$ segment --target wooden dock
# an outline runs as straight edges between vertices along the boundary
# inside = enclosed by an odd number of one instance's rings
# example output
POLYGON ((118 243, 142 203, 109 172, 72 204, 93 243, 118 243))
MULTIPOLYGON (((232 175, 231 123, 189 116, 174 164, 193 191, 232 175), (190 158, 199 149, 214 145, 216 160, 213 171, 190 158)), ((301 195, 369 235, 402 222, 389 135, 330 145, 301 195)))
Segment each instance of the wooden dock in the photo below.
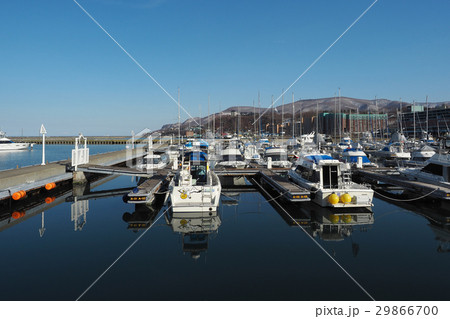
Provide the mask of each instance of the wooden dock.
POLYGON ((147 179, 141 184, 126 195, 124 199, 127 203, 139 204, 144 203, 148 204, 154 202, 155 196, 165 191, 168 185, 173 177, 173 174, 171 170, 167 168, 156 171, 154 175, 147 179))
POLYGON ((283 177, 272 170, 266 168, 260 170, 259 175, 263 184, 268 184, 281 194, 285 199, 291 202, 297 202, 310 201, 310 191, 309 191, 290 181, 287 178, 283 177))

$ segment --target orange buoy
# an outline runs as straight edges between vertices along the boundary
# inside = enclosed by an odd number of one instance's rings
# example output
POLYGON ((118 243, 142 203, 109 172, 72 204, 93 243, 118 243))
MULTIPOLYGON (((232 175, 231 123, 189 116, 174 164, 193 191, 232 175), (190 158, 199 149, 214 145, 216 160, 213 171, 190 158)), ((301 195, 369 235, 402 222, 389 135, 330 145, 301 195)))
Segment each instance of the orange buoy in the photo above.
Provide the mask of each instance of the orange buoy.
POLYGON ((14 200, 18 200, 26 196, 26 192, 22 190, 19 191, 12 194, 13 201, 14 200))
POLYGON ((56 187, 56 185, 53 181, 53 183, 48 183, 45 185, 45 189, 48 190, 50 190, 56 187))
POLYGON ((15 210, 12 214, 12 217, 13 219, 17 219, 23 216, 22 215, 20 212, 16 211, 15 210))
POLYGON ((48 197, 46 198, 45 199, 45 203, 48 204, 52 203, 56 198, 54 197, 48 197))
POLYGON ((14 200, 18 200, 22 197, 20 193, 21 192, 16 192, 12 194, 13 201, 14 200))

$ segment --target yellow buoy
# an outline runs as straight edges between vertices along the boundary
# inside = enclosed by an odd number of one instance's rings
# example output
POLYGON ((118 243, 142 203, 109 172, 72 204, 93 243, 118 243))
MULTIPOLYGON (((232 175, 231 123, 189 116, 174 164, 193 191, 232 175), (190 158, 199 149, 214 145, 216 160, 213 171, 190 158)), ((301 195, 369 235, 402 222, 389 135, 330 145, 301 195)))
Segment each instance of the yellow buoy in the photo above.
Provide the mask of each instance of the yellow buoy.
POLYGON ((343 215, 342 218, 343 222, 346 223, 350 223, 352 220, 352 216, 350 215, 343 215))
POLYGON ((350 196, 348 193, 346 193, 340 196, 340 198, 341 202, 345 204, 347 204, 351 202, 352 200, 351 194, 350 196))
POLYGON ((329 216, 329 218, 331 222, 331 223, 335 224, 339 222, 339 217, 340 216, 336 215, 333 214, 329 216))
POLYGON ((328 196, 328 202, 333 205, 337 204, 339 201, 339 196, 337 194, 333 193, 328 196))
POLYGON ((185 193, 181 193, 180 198, 182 199, 186 199, 187 198, 187 194, 185 193))
POLYGON ((187 220, 183 219, 180 221, 180 223, 183 227, 184 226, 188 223, 187 220))

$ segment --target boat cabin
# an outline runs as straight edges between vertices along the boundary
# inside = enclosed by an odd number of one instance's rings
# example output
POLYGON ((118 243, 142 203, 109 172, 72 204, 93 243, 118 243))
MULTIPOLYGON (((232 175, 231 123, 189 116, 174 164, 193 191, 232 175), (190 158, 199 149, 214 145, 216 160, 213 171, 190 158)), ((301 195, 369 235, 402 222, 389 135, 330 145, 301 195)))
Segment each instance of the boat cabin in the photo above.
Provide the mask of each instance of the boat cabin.
POLYGON ((340 168, 341 163, 337 160, 328 155, 307 155, 304 159, 303 165, 297 165, 295 172, 300 175, 304 179, 313 183, 319 183, 321 188, 338 188, 339 184, 340 168))
POLYGON ((183 171, 188 171, 190 176, 192 179, 190 185, 207 185, 207 173, 209 169, 207 158, 207 154, 203 152, 189 152, 185 154, 183 166, 183 171))

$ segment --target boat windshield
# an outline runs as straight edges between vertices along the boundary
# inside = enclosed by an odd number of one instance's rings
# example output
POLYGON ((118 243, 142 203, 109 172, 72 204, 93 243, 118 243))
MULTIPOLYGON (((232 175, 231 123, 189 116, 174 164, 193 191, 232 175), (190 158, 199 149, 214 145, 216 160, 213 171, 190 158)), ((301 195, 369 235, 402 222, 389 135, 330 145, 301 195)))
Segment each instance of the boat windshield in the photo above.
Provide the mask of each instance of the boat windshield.
POLYGON ((2 140, 1 139, 0 144, 11 144, 14 143, 10 140, 2 140))
POLYGON ((143 164, 158 164, 162 162, 161 158, 145 158, 143 162, 145 163, 143 164))
POLYGON ((271 157, 272 161, 287 161, 287 160, 286 156, 282 156, 278 154, 276 155, 269 155, 266 157, 271 157))
POLYGON ((225 162, 244 161, 243 157, 240 155, 223 155, 222 157, 222 161, 225 162))
POLYGON ((206 166, 207 165, 192 165, 190 169, 193 181, 195 180, 196 183, 194 184, 199 185, 205 185, 207 181, 206 166))
POLYGON ((444 166, 433 163, 431 163, 422 168, 422 171, 428 173, 435 175, 442 176, 443 174, 443 167, 444 166))
POLYGON ((304 179, 310 182, 312 182, 316 183, 320 181, 320 175, 318 171, 299 165, 298 165, 295 171, 298 174, 304 179))

